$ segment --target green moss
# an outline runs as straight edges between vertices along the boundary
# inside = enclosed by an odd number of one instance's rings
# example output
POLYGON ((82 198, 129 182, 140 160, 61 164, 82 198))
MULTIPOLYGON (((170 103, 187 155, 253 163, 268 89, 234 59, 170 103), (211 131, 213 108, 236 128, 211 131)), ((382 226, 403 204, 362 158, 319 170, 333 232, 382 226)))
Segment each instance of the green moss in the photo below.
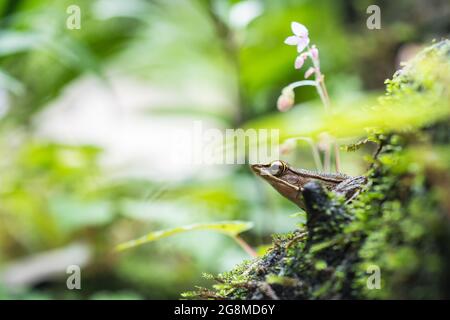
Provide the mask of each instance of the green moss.
MULTIPOLYGON (((450 201, 447 196, 450 185, 450 122, 448 118, 431 118, 439 120, 399 132, 384 132, 379 128, 368 139, 379 142, 381 148, 379 153, 372 159, 367 173, 368 181, 364 191, 350 204, 346 205, 334 195, 326 192, 318 185, 310 185, 304 194, 307 204, 307 235, 304 229, 274 236, 272 248, 263 257, 243 263, 232 270, 211 278, 217 281, 212 290, 200 289, 191 293, 188 298, 260 299, 267 298, 296 299, 343 299, 392 298, 413 299, 450 297, 450 201), (368 283, 372 274, 371 270, 379 270, 381 288, 370 289, 368 283)), ((393 107, 397 103, 422 103, 431 113, 449 103, 450 66, 450 41, 442 41, 425 50, 410 64, 395 74, 392 80, 386 81, 386 96, 380 100, 380 113, 386 106, 393 107)))

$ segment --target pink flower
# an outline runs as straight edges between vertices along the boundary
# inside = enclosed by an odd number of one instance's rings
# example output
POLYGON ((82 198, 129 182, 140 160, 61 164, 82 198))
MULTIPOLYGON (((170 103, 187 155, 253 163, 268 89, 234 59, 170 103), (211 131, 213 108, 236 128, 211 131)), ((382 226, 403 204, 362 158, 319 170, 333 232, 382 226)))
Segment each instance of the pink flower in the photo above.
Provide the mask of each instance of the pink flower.
POLYGON ((277 107, 279 111, 284 112, 285 112, 291 109, 293 105, 294 104, 292 99, 289 97, 282 95, 278 98, 277 103, 277 107))
POLYGON ((288 88, 284 88, 282 92, 277 101, 277 107, 279 111, 284 112, 285 112, 291 109, 294 104, 295 100, 295 95, 292 89, 288 88))
POLYGON ((319 56, 319 52, 316 46, 314 45, 313 45, 310 50, 311 55, 313 59, 317 60, 319 56))
POLYGON ((305 53, 300 54, 296 59, 295 62, 295 67, 296 69, 300 69, 303 65, 307 57, 307 54, 305 53))
POLYGON ((297 46, 297 50, 299 53, 303 51, 307 46, 308 45, 310 40, 308 36, 308 32, 307 28, 303 25, 299 23, 295 22, 291 22, 291 28, 294 35, 289 37, 285 39, 285 44, 297 46))
POLYGON ((305 73, 304 78, 306 79, 310 77, 315 71, 315 68, 314 67, 310 67, 305 73))

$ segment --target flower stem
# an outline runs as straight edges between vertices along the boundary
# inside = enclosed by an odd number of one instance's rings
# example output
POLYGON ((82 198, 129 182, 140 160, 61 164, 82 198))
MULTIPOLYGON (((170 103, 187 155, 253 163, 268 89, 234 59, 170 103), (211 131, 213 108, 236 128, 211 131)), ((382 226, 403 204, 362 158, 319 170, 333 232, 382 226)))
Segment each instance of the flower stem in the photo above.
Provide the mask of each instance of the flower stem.
POLYGON ((324 170, 325 172, 329 172, 330 170, 331 155, 330 148, 330 143, 327 143, 325 148, 324 159, 324 170))
POLYGON ((254 249, 244 240, 240 237, 236 235, 233 238, 249 255, 253 257, 257 257, 258 255, 254 249))
POLYGON ((302 86, 317 86, 317 85, 316 81, 310 80, 303 80, 301 81, 297 81, 290 84, 285 88, 293 89, 302 86))
MULTIPOLYGON (((320 70, 320 62, 316 59, 312 59, 315 71, 316 87, 322 102, 324 106, 327 113, 330 114, 330 101, 328 93, 326 87, 324 77, 320 70)), ((340 170, 340 160, 339 147, 338 143, 336 139, 334 139, 335 166, 335 169, 338 173, 340 170)), ((330 146, 327 146, 324 157, 325 169, 327 172, 330 168, 331 154, 330 146)), ((310 50, 309 46, 307 50, 310 50)))
POLYGON ((319 150, 317 146, 318 145, 314 143, 313 139, 305 137, 295 137, 297 138, 292 138, 288 140, 296 141, 298 140, 305 141, 309 144, 312 150, 313 157, 316 168, 316 170, 321 171, 323 170, 323 167, 319 152, 319 150))
POLYGON ((334 145, 335 151, 334 149, 335 157, 335 166, 336 172, 340 172, 340 158, 339 149, 339 145, 337 141, 337 140, 334 141, 334 145))

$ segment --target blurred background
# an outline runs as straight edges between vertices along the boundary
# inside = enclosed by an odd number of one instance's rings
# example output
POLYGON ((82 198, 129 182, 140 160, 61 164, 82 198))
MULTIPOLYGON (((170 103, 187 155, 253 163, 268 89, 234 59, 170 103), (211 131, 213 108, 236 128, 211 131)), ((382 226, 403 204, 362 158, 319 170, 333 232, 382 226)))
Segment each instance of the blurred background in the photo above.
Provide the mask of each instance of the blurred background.
MULTIPOLYGON (((401 62, 409 59, 423 47, 448 35, 450 30, 450 6, 447 0, 401 0, 395 1, 333 0, 248 0, 242 1, 220 0, 54 0, 0 0, 0 299, 18 298, 71 299, 145 298, 150 299, 179 298, 181 292, 192 289, 194 285, 209 285, 200 274, 226 271, 250 256, 229 237, 206 231, 185 233, 118 253, 113 250, 116 245, 152 231, 195 223, 229 220, 252 221, 255 227, 241 236, 253 247, 261 250, 271 242, 271 233, 292 231, 300 218, 291 216, 300 210, 254 176, 247 165, 194 165, 188 161, 172 162, 167 159, 179 153, 184 158, 196 141, 177 143, 171 138, 176 130, 192 130, 193 123, 200 120, 204 128, 226 129, 246 127, 250 122, 261 119, 268 123, 277 117, 276 102, 282 88, 291 82, 303 79, 303 73, 294 69, 295 49, 282 43, 291 34, 290 23, 295 20, 308 27, 311 40, 320 50, 322 68, 332 102, 345 104, 383 93, 385 79, 390 78, 401 62), (67 290, 66 265, 78 264, 82 269, 81 290, 67 290), (370 30, 366 27, 367 7, 375 3, 381 7, 381 30, 370 30), (71 5, 79 6, 81 15, 80 29, 68 29, 66 23, 73 11, 67 11, 71 5)), ((343 173, 356 174, 365 171, 363 156, 372 150, 369 145, 354 153, 342 153, 343 173)), ((281 157, 297 167, 315 169, 309 145, 299 142, 296 150, 281 157)), ((321 106, 314 88, 296 89, 297 116, 321 106)))

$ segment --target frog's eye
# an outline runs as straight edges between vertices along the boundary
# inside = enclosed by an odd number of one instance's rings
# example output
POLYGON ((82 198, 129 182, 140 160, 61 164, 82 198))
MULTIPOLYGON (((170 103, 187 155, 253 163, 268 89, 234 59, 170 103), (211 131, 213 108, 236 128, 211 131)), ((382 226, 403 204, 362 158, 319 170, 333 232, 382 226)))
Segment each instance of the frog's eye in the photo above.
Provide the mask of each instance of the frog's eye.
POLYGON ((269 173, 275 176, 277 176, 283 174, 287 167, 285 163, 279 160, 276 160, 271 163, 269 168, 268 169, 269 173))

